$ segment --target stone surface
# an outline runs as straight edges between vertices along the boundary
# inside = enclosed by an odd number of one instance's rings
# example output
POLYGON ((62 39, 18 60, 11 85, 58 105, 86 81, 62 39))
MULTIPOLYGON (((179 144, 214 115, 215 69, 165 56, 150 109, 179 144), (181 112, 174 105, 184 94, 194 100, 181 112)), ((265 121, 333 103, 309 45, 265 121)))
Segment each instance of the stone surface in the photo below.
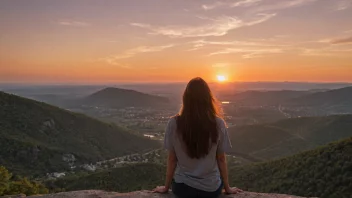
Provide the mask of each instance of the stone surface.
MULTIPOLYGON (((108 192, 104 191, 96 190, 86 190, 82 191, 78 191, 66 192, 54 194, 44 195, 30 196, 30 198, 72 198, 70 197, 79 198, 129 198, 127 197, 134 198, 170 198, 174 198, 174 197, 171 192, 167 194, 160 194, 152 193, 149 191, 139 191, 127 193, 108 192)), ((223 195, 220 197, 225 198, 303 198, 297 196, 277 194, 256 193, 254 192, 244 192, 234 195, 223 195)))

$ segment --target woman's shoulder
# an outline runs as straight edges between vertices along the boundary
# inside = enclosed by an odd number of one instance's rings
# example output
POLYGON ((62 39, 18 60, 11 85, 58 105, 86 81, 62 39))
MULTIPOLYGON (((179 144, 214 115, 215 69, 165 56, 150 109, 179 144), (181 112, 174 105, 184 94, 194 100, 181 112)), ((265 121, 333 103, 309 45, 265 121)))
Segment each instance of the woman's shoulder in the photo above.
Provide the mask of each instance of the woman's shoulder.
POLYGON ((176 121, 179 116, 180 115, 173 115, 175 116, 171 116, 169 119, 169 122, 176 122, 176 121))
POLYGON ((218 127, 222 128, 226 128, 226 123, 223 118, 217 116, 216 119, 216 120, 218 127))
POLYGON ((171 117, 170 116, 168 123, 169 128, 171 126, 175 126, 176 124, 178 115, 176 115, 171 117))

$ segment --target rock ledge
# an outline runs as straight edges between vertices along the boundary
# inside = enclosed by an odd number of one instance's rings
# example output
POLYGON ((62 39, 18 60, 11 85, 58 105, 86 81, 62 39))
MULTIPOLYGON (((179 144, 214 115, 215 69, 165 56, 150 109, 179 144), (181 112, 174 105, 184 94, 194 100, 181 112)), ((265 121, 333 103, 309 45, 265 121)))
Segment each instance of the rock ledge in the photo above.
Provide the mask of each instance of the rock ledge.
MULTIPOLYGON (((65 192, 55 194, 41 195, 31 196, 28 198, 69 198, 73 197, 78 198, 131 198, 168 198, 174 198, 173 193, 163 194, 156 194, 149 191, 139 191, 126 193, 110 192, 103 191, 99 190, 85 190, 81 191, 77 191, 65 192)), ((234 195, 222 195, 221 198, 301 198, 303 197, 289 195, 277 194, 256 193, 254 192, 244 192, 234 195)), ((25 197, 23 194, 18 196, 4 196, 4 198, 10 197, 13 198, 21 197, 25 197)))

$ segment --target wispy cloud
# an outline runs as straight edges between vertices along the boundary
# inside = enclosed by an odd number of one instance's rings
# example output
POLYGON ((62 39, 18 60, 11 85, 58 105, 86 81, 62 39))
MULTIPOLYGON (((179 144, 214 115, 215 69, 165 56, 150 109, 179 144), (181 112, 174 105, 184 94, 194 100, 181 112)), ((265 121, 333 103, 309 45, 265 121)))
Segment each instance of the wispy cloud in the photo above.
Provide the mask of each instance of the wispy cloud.
POLYGON ((218 41, 200 40, 197 40, 190 42, 193 46, 193 48, 189 51, 197 50, 204 47, 209 45, 216 46, 238 46, 236 47, 243 46, 247 46, 266 47, 279 47, 286 46, 288 45, 273 44, 261 42, 242 41, 218 41))
POLYGON ((335 38, 331 39, 332 38, 328 39, 324 39, 317 41, 320 43, 326 43, 336 45, 351 44, 352 44, 352 36, 348 36, 346 37, 335 38))
POLYGON ((281 1, 277 1, 274 3, 268 4, 259 6, 254 9, 255 12, 264 12, 278 10, 286 9, 290 8, 297 7, 305 5, 318 1, 319 0, 279 0, 281 1))
POLYGON ((109 64, 121 66, 122 64, 117 60, 125 59, 133 57, 138 54, 142 53, 155 52, 163 51, 164 50, 176 46, 173 44, 167 44, 169 45, 153 46, 141 46, 131 49, 127 50, 124 52, 120 54, 109 56, 101 59, 109 64))
POLYGON ((131 23, 130 25, 138 27, 147 29, 151 31, 150 34, 157 35, 163 35, 175 38, 196 37, 218 36, 222 36, 227 34, 231 30, 246 26, 250 26, 264 22, 270 19, 277 14, 257 14, 255 18, 249 21, 244 21, 235 17, 226 16, 222 16, 217 18, 205 18, 211 22, 203 25, 195 26, 153 26, 149 24, 137 23, 131 23))
POLYGON ((116 59, 113 58, 115 57, 105 57, 107 58, 100 59, 100 60, 105 62, 109 64, 110 65, 116 66, 127 69, 132 68, 128 65, 120 62, 116 59))
POLYGON ((62 20, 57 23, 64 26, 68 26, 81 27, 86 27, 92 25, 90 24, 85 22, 70 20, 62 20))
POLYGON ((211 4, 206 4, 202 5, 202 9, 207 10, 211 10, 220 7, 224 6, 229 7, 245 7, 254 5, 262 1, 263 0, 242 0, 240 1, 232 2, 228 2, 218 1, 211 4))
MULTIPOLYGON (((208 4, 202 5, 202 9, 206 10, 210 10, 221 7, 248 7, 257 6, 254 8, 254 12, 263 12, 277 10, 285 9, 293 7, 296 7, 308 4, 319 0, 281 0, 273 1, 253 0, 241 0, 233 2, 229 1, 217 1, 211 4, 208 4)), ((344 7, 346 4, 346 2, 344 2, 340 7, 344 7)))
POLYGON ((334 39, 333 39, 329 42, 332 44, 352 44, 352 36, 347 37, 334 39))
POLYGON ((308 56, 335 56, 342 55, 347 53, 351 53, 352 51, 352 49, 336 49, 328 47, 326 48, 305 48, 301 49, 301 55, 308 56))
POLYGON ((216 2, 215 2, 211 4, 206 4, 202 5, 202 9, 207 10, 211 10, 216 8, 219 7, 226 5, 226 3, 218 1, 216 2))
POLYGON ((334 9, 336 11, 340 11, 348 9, 352 4, 352 2, 349 0, 344 0, 340 1, 337 1, 337 3, 334 9))
POLYGON ((272 54, 283 53, 283 49, 278 48, 266 49, 268 48, 260 49, 252 49, 234 48, 227 48, 222 50, 210 53, 209 56, 224 54, 242 54, 242 57, 245 58, 252 58, 261 57, 265 54, 272 54))

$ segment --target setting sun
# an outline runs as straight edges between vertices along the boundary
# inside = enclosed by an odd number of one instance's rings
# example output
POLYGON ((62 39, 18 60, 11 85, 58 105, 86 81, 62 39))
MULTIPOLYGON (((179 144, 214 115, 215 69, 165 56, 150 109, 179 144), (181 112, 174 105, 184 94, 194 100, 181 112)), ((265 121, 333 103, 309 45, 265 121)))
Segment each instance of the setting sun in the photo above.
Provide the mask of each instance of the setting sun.
POLYGON ((223 82, 226 81, 226 77, 223 75, 217 75, 217 79, 219 82, 223 82))

